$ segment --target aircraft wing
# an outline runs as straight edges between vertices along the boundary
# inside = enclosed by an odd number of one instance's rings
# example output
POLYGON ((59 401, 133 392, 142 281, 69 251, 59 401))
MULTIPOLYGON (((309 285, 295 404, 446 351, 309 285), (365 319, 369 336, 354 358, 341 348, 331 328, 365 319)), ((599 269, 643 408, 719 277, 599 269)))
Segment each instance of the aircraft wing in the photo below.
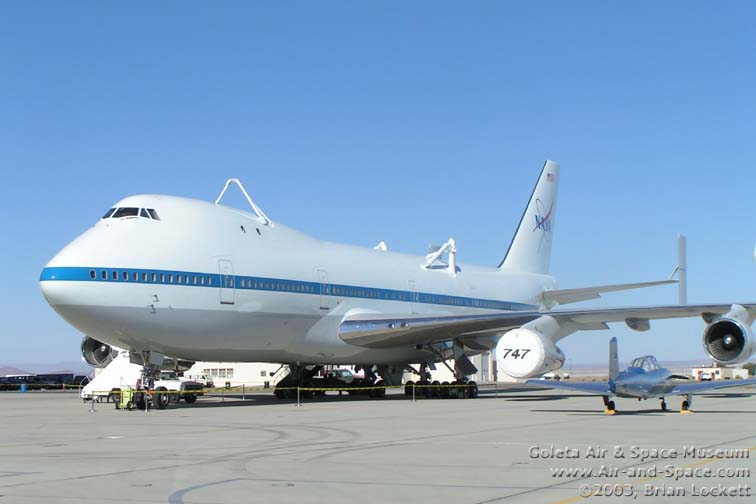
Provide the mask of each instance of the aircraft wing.
POLYGON ((532 379, 525 382, 526 385, 536 385, 549 388, 568 389, 600 395, 613 395, 610 390, 608 382, 581 382, 559 381, 548 381, 537 379, 532 379))
POLYGON ((665 285, 677 283, 675 279, 649 282, 621 284, 598 286, 583 288, 565 289, 546 291, 541 296, 543 305, 549 307, 558 304, 562 305, 572 303, 599 298, 602 293, 613 292, 665 285))
MULTIPOLYGON (((703 304, 699 305, 670 305, 572 310, 527 310, 475 315, 431 315, 385 316, 378 314, 357 314, 346 318, 339 326, 339 335, 342 340, 353 345, 371 348, 386 348, 411 345, 422 345, 456 339, 493 348, 497 340, 492 337, 542 317, 551 317, 564 329, 556 339, 560 339, 575 331, 586 330, 608 329, 607 322, 624 322, 632 329, 640 331, 649 330, 649 320, 693 317, 700 316, 708 322, 730 310, 733 304, 703 304)), ((748 310, 756 309, 756 303, 739 303, 748 310)))
POLYGON ((700 394, 715 389, 743 386, 756 384, 756 378, 750 378, 752 379, 736 380, 722 380, 698 382, 688 384, 686 383, 675 386, 668 394, 682 395, 691 394, 700 394))

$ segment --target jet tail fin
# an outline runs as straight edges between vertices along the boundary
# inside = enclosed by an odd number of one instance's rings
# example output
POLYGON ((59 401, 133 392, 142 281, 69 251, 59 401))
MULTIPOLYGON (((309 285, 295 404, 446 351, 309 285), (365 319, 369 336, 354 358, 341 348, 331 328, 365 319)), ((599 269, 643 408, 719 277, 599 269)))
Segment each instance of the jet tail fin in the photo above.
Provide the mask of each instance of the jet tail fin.
POLYGON ((532 273, 547 274, 549 270, 552 237, 556 207, 557 191, 559 176, 559 165, 552 161, 546 161, 505 257, 498 268, 509 268, 532 273))
POLYGON ((617 338, 613 337, 610 341, 609 354, 609 380, 614 381, 617 377, 619 373, 618 352, 617 338))

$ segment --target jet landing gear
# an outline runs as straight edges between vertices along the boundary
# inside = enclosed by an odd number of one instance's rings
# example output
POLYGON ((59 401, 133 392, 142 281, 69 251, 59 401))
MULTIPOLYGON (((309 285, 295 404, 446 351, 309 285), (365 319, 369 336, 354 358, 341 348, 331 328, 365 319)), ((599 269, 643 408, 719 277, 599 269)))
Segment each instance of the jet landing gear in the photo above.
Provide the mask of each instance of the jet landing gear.
POLYGON ((680 413, 683 414, 688 414, 693 412, 690 409, 690 408, 692 404, 692 396, 690 395, 685 395, 682 403, 680 413))
POLYGON ((603 396, 603 400, 605 407, 604 413, 608 415, 613 415, 616 413, 615 404, 613 400, 612 401, 610 396, 603 396))
POLYGON ((666 412, 668 409, 667 404, 664 398, 662 396, 661 400, 660 409, 662 412, 666 412))

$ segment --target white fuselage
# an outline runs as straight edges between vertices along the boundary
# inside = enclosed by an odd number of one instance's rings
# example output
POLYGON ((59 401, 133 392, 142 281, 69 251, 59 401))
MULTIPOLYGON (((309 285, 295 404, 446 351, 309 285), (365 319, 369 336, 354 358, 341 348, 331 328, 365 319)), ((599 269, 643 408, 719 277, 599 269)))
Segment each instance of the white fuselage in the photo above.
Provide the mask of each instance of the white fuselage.
POLYGON ((189 360, 285 362, 349 364, 405 363, 427 360, 430 351, 413 347, 370 349, 347 344, 338 337, 338 326, 346 316, 361 313, 377 313, 386 315, 487 313, 535 307, 543 290, 556 288, 554 277, 460 264, 455 276, 446 268, 424 268, 426 258, 320 241, 276 223, 267 226, 254 215, 236 209, 197 200, 157 195, 141 195, 125 198, 114 206, 156 209, 161 220, 138 217, 102 219, 53 257, 43 271, 39 282, 46 299, 65 320, 89 336, 112 345, 137 351, 148 350, 189 360))

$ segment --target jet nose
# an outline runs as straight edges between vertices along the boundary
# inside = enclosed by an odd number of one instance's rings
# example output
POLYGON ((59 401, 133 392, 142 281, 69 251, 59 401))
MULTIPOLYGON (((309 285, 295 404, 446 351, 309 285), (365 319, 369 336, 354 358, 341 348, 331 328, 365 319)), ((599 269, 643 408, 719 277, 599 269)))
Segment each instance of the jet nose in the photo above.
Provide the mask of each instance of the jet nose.
POLYGON ((80 268, 66 268, 46 266, 41 272, 39 282, 41 291, 48 304, 54 307, 61 305, 70 304, 72 300, 72 288, 66 280, 74 280, 75 272, 70 270, 77 270, 80 268))

